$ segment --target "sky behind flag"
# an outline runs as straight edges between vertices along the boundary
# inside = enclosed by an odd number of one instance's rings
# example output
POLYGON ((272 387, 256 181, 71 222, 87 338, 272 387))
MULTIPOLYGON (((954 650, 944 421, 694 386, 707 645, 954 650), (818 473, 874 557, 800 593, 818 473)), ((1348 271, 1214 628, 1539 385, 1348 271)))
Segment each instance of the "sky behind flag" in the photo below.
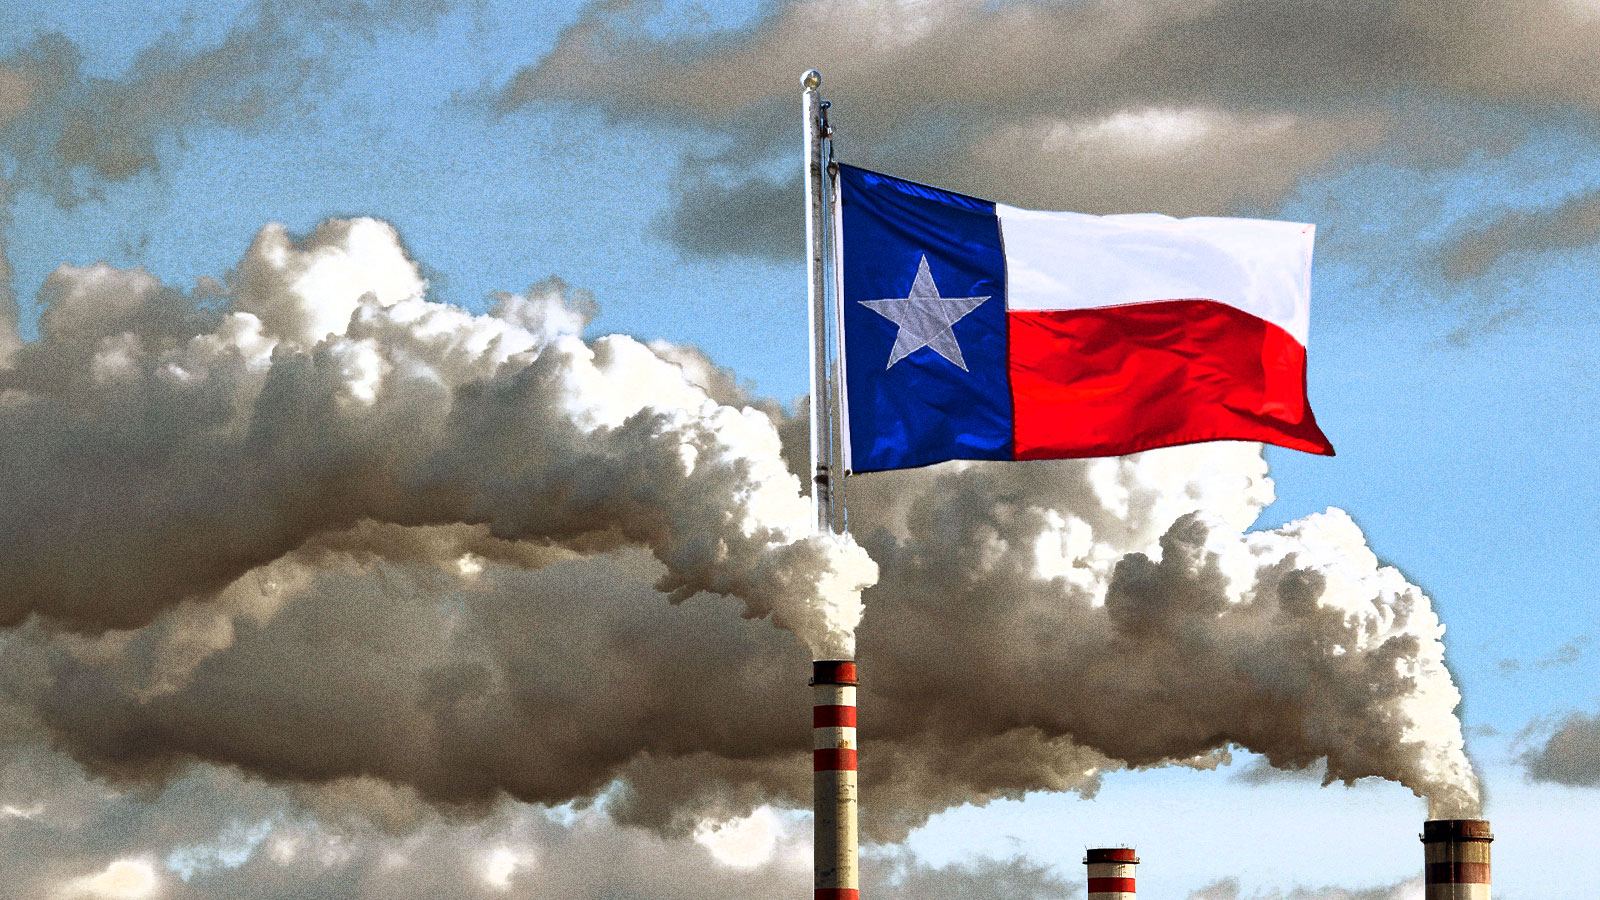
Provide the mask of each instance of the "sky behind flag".
MULTIPOLYGON (((1335 506, 1348 512, 1373 553, 1432 598, 1494 829, 1497 897, 1579 897, 1593 880, 1600 777, 1600 577, 1591 448, 1600 440, 1595 279, 1600 270, 1600 8, 1586 2, 1160 3, 399 3, 239 2, 147 5, 24 1, 0 21, 0 244, 21 334, 86 375, 59 390, 122 410, 199 408, 97 393, 138 350, 102 339, 136 331, 150 347, 181 319, 244 301, 267 321, 327 307, 285 305, 298 288, 272 261, 361 258, 398 297, 425 280, 429 299, 480 315, 509 302, 520 335, 623 334, 704 353, 714 394, 793 411, 806 383, 797 75, 819 67, 844 161, 1027 208, 1271 217, 1317 224, 1308 383, 1320 425, 1341 450, 1332 460, 1266 449, 1274 490, 1250 528, 1267 530, 1335 506), (323 220, 364 216, 390 223, 322 232, 323 220), (126 333, 107 310, 146 320, 126 333)), ((6 753, 0 760, 0 866, 35 887, 91 897, 508 894, 736 896, 805 885, 805 816, 763 808, 726 826, 672 818, 700 801, 665 789, 679 772, 650 772, 657 793, 587 806, 489 803, 465 771, 542 772, 492 737, 569 762, 549 782, 515 784, 526 796, 595 795, 615 771, 580 761, 638 749, 619 736, 647 732, 658 749, 693 743, 673 722, 718 721, 735 749, 783 745, 779 719, 738 728, 713 717, 720 701, 779 693, 781 670, 683 707, 617 707, 567 744, 496 706, 502 672, 588 672, 581 649, 641 661, 626 684, 652 685, 651 636, 668 634, 679 667, 724 650, 738 659, 805 655, 787 633, 744 628, 739 601, 698 597, 674 608, 655 589, 661 559, 590 546, 533 551, 444 531, 378 532, 283 547, 262 541, 261 587, 200 607, 95 606, 94 596, 150 597, 31 536, 41 555, 5 605, 6 753), (419 744, 378 759, 317 722, 449 721, 457 714, 471 759, 438 760, 419 744), (24 623, 29 604, 70 612, 94 639, 24 623), (402 561, 444 553, 451 578, 402 561), (383 549, 383 563, 360 562, 341 542, 383 549), (298 671, 305 658, 340 660, 337 673, 298 671), (533 622, 514 597, 552 597, 533 622), (373 775, 324 778, 334 761, 373 775), (547 636, 502 647, 498 632, 547 636), (227 693, 281 684, 283 696, 227 693), (393 684, 434 705, 396 701, 393 684), (450 666, 409 654, 433 646, 450 666)), ((983 881, 1019 898, 1069 895, 1085 843, 1135 843, 1150 895, 1228 897, 1377 888, 1396 897, 1420 870, 1421 800, 1381 779, 1321 787, 1318 767, 1287 774, 1242 751, 1213 771, 1172 765, 1107 773, 1095 798, 959 782, 974 766, 951 745, 937 761, 956 796, 994 800, 972 807, 921 784, 906 799, 946 810, 879 851, 867 876, 877 895, 954 896, 983 881)), ((217 534, 184 515, 239 478, 197 438, 184 459, 217 464, 217 477, 152 508, 132 484, 103 483, 106 560, 148 551, 171 577, 214 586, 217 534), (117 522, 176 542, 120 545, 117 522)), ((36 445, 9 444, 10 482, 40 521, 85 529, 22 487, 76 483, 47 461, 89 459, 77 476, 133 464, 187 418, 129 415, 102 449, 34 421, 36 445)), ((362 338, 464 381, 492 376, 459 361, 483 334, 444 348, 398 310, 364 312, 362 338)), ((287 453, 334 466, 354 449, 410 448, 405 429, 343 432, 326 455, 261 415, 287 453)), ((1030 465, 997 484, 981 473, 950 482, 999 507, 1064 481, 1030 465)), ((352 343, 327 409, 358 409, 385 369, 352 343)), ((981 535, 981 523, 932 502, 903 510, 905 521, 981 535)), ((442 479, 497 434, 488 415, 430 471, 442 479)), ((592 373, 660 373, 618 340, 592 373)), ((351 515, 400 510, 393 491, 329 499, 351 515)), ((529 679, 506 691, 595 702, 579 685, 529 679)), ((759 429, 703 449, 766 458, 759 429)), ((915 635, 872 635, 872 591, 863 633, 887 658, 915 635)), ((936 683, 907 658, 898 685, 911 695, 936 683)), ((247 336, 208 319, 194 328, 247 347, 247 336)), ((251 456, 264 498, 284 473, 251 456)), ((403 514, 432 522, 447 512, 418 499, 403 514)), ((774 785, 779 776, 740 770, 729 783, 774 785)), ((606 421, 626 400, 607 396, 587 413, 606 421)), ((283 371, 278 389, 311 391, 283 371)))

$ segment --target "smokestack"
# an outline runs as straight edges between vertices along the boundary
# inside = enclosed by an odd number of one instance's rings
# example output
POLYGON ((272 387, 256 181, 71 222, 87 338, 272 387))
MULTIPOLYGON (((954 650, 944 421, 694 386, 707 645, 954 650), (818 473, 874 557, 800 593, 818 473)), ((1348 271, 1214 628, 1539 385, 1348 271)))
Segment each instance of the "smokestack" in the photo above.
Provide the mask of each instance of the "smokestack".
POLYGON ((817 661, 813 663, 814 719, 814 900, 859 900, 857 808, 858 800, 856 714, 857 667, 853 661, 817 661))
POLYGON ((1087 900, 1135 900, 1136 895, 1135 878, 1135 867, 1139 862, 1134 849, 1125 847, 1088 849, 1084 860, 1088 873, 1087 900))
POLYGON ((1421 838, 1425 852, 1425 900, 1490 900, 1490 843, 1493 839, 1487 820, 1475 819, 1426 820, 1421 838))

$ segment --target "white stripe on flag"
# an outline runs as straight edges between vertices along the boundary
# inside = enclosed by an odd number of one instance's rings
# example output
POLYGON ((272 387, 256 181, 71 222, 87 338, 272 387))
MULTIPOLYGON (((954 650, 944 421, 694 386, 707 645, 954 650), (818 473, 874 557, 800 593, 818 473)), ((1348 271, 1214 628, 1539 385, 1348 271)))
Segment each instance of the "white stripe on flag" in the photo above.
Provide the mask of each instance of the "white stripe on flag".
POLYGON ((1007 304, 1010 310, 1071 310, 1162 300, 1205 299, 1225 303, 1279 326, 1305 347, 1309 321, 1310 266, 1314 225, 1244 218, 1174 218, 1157 214, 1097 216, 1065 212, 1040 212, 996 204, 1006 258, 1007 304))

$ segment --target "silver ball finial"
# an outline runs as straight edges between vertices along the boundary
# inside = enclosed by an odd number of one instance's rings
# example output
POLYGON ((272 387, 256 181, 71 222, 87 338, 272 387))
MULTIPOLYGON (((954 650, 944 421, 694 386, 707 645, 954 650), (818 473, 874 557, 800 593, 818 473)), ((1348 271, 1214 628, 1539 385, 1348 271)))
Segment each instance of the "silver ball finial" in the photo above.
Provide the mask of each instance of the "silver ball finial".
POLYGON ((804 88, 811 89, 815 89, 819 87, 821 82, 821 75, 819 71, 815 69, 808 69, 802 76, 801 82, 804 88))

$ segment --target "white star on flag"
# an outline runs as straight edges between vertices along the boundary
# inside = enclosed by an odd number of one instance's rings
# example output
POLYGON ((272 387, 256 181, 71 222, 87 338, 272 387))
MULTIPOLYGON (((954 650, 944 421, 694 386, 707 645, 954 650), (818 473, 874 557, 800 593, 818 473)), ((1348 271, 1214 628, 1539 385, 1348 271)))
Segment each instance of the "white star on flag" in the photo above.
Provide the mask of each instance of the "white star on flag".
POLYGON ((953 298, 941 297, 929 269, 927 258, 923 253, 908 297, 857 301, 900 327, 885 370, 916 350, 927 347, 964 371, 968 371, 960 347, 951 327, 987 300, 989 296, 953 298))

